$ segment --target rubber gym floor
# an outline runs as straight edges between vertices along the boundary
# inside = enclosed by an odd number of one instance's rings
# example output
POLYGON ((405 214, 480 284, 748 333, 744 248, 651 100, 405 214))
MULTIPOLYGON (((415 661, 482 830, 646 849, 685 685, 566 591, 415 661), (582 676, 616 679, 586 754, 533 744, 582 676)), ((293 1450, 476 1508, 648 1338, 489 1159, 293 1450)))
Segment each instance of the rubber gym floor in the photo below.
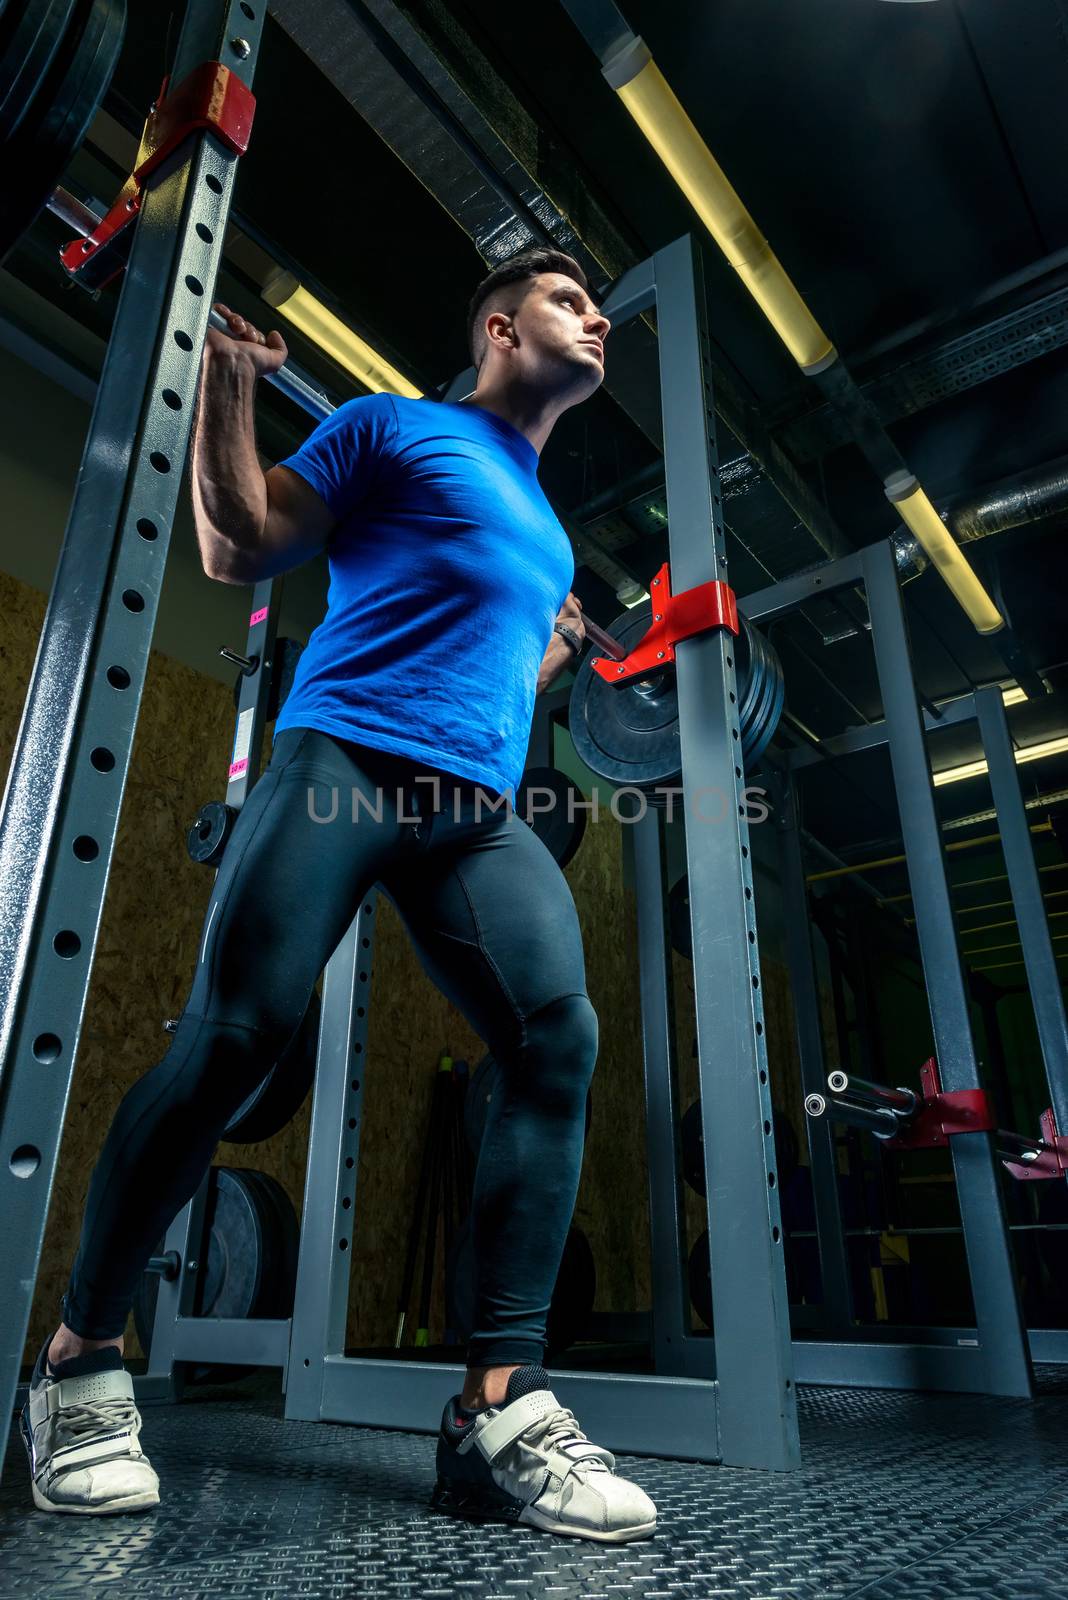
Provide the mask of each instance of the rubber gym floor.
POLYGON ((81 1594, 164 1600, 509 1600, 714 1600, 735 1596, 761 1600, 899 1600, 906 1596, 932 1600, 1064 1600, 1068 1595, 1068 1370, 1045 1368, 1035 1403, 986 1397, 808 1388, 799 1392, 804 1467, 793 1474, 772 1474, 680 1461, 620 1455, 616 1469, 640 1483, 659 1506, 655 1538, 614 1548, 503 1525, 459 1522, 430 1510, 435 1437, 366 1427, 285 1421, 274 1378, 259 1373, 229 1387, 198 1388, 180 1405, 145 1407, 145 1443, 162 1479, 162 1505, 147 1515, 98 1519, 40 1514, 31 1505, 23 1446, 13 1430, 0 1495, 0 1597, 4 1600, 81 1594))

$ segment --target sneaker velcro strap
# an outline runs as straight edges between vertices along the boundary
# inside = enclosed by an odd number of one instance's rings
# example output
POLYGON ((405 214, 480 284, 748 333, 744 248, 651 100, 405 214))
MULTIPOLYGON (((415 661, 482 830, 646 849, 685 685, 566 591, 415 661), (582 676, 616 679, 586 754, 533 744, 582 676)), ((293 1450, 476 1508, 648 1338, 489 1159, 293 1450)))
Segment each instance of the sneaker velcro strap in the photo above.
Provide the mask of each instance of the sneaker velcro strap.
POLYGON ((48 1462, 48 1470, 50 1479, 71 1470, 82 1469, 118 1456, 128 1456, 132 1453, 131 1446, 136 1446, 130 1428, 124 1428, 106 1435, 93 1437, 80 1444, 74 1444, 55 1451, 48 1462))
MULTIPOLYGON (((614 1455, 610 1451, 587 1440, 563 1440, 556 1447, 552 1455, 562 1459, 562 1471, 565 1475, 571 1466, 586 1460, 598 1460, 604 1463, 610 1470, 614 1471, 616 1463, 614 1455)), ((554 1471, 561 1471, 561 1468, 554 1465, 554 1471)))
POLYGON ((120 1399, 133 1400, 133 1384, 131 1376, 125 1369, 114 1369, 103 1372, 79 1375, 61 1380, 50 1385, 47 1390, 48 1413, 52 1415, 65 1407, 120 1399))
POLYGON ((559 1409, 559 1403, 550 1390, 538 1390, 507 1405, 492 1421, 487 1423, 459 1446, 459 1453, 463 1453, 473 1443, 489 1461, 493 1461, 533 1423, 541 1421, 552 1411, 559 1409))

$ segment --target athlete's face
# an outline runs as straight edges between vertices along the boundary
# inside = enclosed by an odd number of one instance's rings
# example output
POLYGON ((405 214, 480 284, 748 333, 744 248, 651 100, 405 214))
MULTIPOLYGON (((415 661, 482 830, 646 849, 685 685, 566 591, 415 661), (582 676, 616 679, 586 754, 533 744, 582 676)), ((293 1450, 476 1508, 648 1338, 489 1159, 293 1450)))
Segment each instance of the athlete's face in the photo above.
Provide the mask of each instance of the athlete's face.
POLYGON ((611 325, 576 282, 562 273, 544 273, 531 280, 522 299, 509 318, 504 315, 497 333, 508 342, 504 346, 512 369, 529 385, 567 395, 572 405, 595 391, 604 378, 604 342, 611 325))

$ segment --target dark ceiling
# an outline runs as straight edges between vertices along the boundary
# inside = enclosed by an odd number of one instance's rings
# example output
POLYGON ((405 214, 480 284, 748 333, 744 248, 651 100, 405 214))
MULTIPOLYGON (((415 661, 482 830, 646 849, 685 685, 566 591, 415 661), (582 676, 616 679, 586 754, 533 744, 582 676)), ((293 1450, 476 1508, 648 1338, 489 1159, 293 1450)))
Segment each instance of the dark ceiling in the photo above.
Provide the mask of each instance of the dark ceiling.
MULTIPOLYGON (((622 7, 880 415, 892 437, 939 507, 967 499, 1009 474, 1035 470, 1066 452, 1068 401, 1068 0, 930 0, 728 0, 682 6, 627 0, 622 7)), ((372 11, 405 17, 553 199, 564 188, 576 231, 612 273, 691 230, 704 240, 710 318, 720 370, 759 425, 796 464, 811 499, 857 548, 892 533, 897 521, 876 476, 763 320, 602 76, 596 59, 561 5, 503 6, 496 0, 375 0, 372 11)), ((256 76, 257 116, 251 148, 239 169, 233 218, 240 228, 321 295, 428 390, 467 366, 462 308, 485 266, 475 242, 272 18, 268 20, 256 76)), ((648 467, 647 478, 586 529, 645 582, 667 557, 666 504, 655 474, 659 451, 612 393, 612 340, 606 391, 562 420, 545 453, 541 477, 557 508, 570 514, 648 467)), ((1066 574, 1063 514, 983 540, 968 553, 988 584, 1000 575, 1016 636, 1057 692, 1010 712, 1014 737, 1027 744, 1065 730, 1060 613, 1066 574)), ((772 633, 786 667, 789 711, 822 737, 882 715, 869 638, 861 627, 832 643, 827 617, 794 616, 772 633)), ((931 571, 904 589, 920 689, 932 701, 1013 676, 994 639, 982 639, 931 571)), ((727 503, 734 581, 740 595, 822 559, 820 546, 762 471, 727 503)), ((895 837, 897 825, 884 754, 805 773, 808 826, 840 851, 895 837)), ((106 109, 135 132, 162 78, 180 6, 133 0, 126 46, 106 109)), ((57 233, 45 217, 12 266, 51 296, 70 295, 49 264, 57 233)), ((265 407, 264 446, 281 454, 308 426, 273 397, 265 407)), ((943 818, 979 811, 991 803, 982 777, 937 790, 943 818)), ((620 613, 612 586, 581 566, 574 587, 602 626, 620 613)), ((291 352, 340 400, 353 392, 352 381, 296 335, 291 352)), ((1021 767, 1026 795, 1068 789, 1068 757, 1021 767)), ((252 280, 231 260, 219 289, 251 314, 268 315, 252 280)), ((936 766, 975 757, 978 740, 969 727, 938 734, 936 766)), ((643 384, 656 391, 651 335, 643 353, 616 347, 643 384)), ((84 319, 106 328, 111 303, 108 294, 83 306, 84 319)), ((743 446, 722 426, 722 459, 745 457, 743 446)))

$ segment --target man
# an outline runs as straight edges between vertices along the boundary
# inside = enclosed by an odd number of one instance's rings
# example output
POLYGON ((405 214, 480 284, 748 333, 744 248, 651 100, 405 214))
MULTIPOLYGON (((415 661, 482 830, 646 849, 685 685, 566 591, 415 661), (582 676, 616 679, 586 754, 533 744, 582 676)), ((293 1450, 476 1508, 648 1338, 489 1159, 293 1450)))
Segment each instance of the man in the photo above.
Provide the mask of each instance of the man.
POLYGON ((477 389, 457 405, 376 394, 343 404, 287 462, 262 472, 254 443, 256 379, 282 365, 287 348, 223 307, 232 335, 207 334, 193 451, 193 502, 203 570, 222 583, 252 584, 327 551, 331 579, 327 613, 308 643, 276 727, 270 763, 241 810, 214 886, 190 995, 167 1056, 123 1098, 92 1180, 61 1327, 40 1352, 24 1417, 38 1507, 79 1513, 136 1510, 158 1503, 158 1481, 139 1445, 140 1420, 122 1361, 122 1335, 135 1286, 156 1241, 204 1177, 225 1124, 297 1030, 315 983, 371 885, 378 882, 404 921, 425 970, 480 1034, 502 1068, 481 1146, 472 1204, 479 1293, 463 1391, 444 1408, 433 1504, 457 1514, 501 1517, 567 1535, 617 1543, 653 1533, 656 1508, 554 1398, 543 1366, 546 1317, 576 1199, 583 1150, 585 1101, 597 1051, 597 1019, 586 992, 582 942, 570 890, 553 857, 506 802, 521 776, 536 694, 582 646, 571 547, 536 480, 538 457, 558 417, 600 386, 608 324, 572 258, 543 248, 513 258, 482 281, 468 311, 477 389))

